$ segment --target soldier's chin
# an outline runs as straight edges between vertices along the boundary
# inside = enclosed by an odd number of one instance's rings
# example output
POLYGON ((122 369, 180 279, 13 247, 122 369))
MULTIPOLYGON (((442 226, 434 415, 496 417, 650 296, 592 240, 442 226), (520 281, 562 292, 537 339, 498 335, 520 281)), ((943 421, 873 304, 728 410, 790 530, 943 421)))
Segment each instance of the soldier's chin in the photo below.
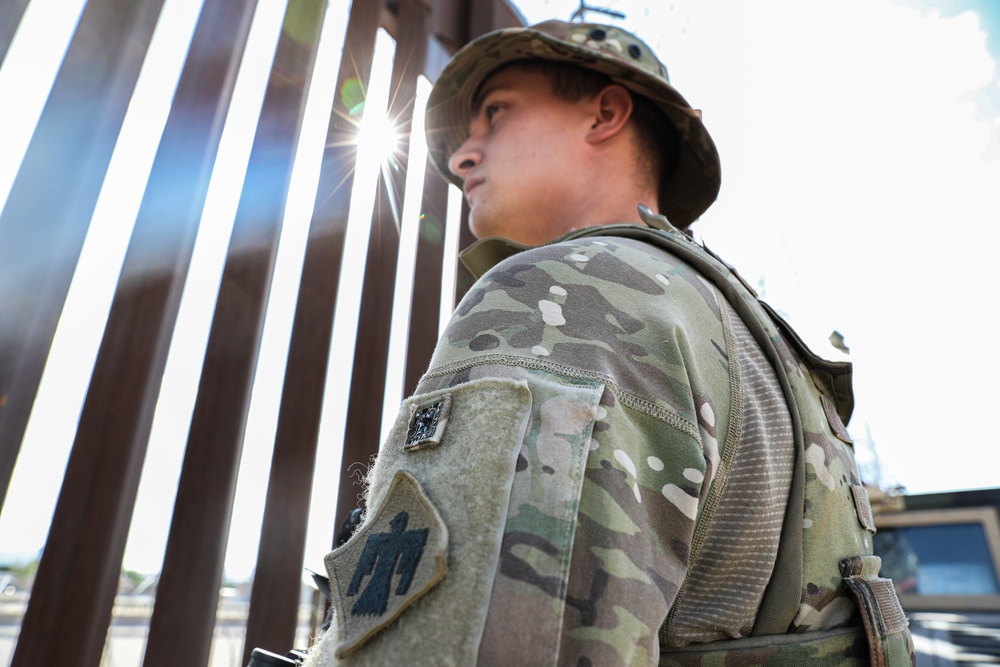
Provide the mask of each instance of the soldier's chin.
POLYGON ((474 206, 470 206, 468 217, 468 225, 471 232, 475 238, 479 239, 493 235, 489 232, 489 228, 485 221, 481 215, 477 216, 476 209, 474 206))
POLYGON ((471 232, 476 239, 480 239, 490 237, 496 237, 511 238, 516 231, 511 225, 503 224, 507 219, 493 215, 489 215, 489 210, 483 210, 480 206, 473 205, 470 209, 468 216, 468 225, 471 232))

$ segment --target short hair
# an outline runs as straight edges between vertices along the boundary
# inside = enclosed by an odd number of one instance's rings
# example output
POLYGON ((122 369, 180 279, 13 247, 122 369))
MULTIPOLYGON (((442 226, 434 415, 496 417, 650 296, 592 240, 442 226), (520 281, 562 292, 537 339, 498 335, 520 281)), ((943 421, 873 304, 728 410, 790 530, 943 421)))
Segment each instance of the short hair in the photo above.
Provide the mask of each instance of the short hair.
MULTIPOLYGON (((659 198, 665 190, 665 185, 673 175, 678 159, 678 134, 671 122, 648 99, 629 90, 633 102, 632 121, 636 130, 638 165, 640 170, 651 175, 650 184, 655 187, 659 198)), ((615 83, 611 78, 596 71, 563 62, 535 58, 514 61, 504 67, 517 66, 527 71, 541 73, 549 80, 553 94, 563 101, 576 102, 596 95, 607 86, 615 83)), ((661 211, 665 209, 666 202, 659 200, 658 205, 661 211)))

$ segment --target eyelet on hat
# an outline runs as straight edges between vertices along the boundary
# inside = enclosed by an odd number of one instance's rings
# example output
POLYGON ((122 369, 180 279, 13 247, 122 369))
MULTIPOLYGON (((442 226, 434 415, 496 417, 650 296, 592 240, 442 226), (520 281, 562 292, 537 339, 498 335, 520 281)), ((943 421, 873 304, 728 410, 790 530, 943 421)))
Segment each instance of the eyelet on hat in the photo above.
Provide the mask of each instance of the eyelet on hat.
POLYGON ((592 39, 599 40, 604 40, 607 36, 607 32, 603 29, 599 28, 595 28, 590 31, 589 35, 592 39))
POLYGON ((635 44, 630 44, 628 48, 629 53, 634 59, 638 59, 642 56, 641 50, 639 46, 635 44))

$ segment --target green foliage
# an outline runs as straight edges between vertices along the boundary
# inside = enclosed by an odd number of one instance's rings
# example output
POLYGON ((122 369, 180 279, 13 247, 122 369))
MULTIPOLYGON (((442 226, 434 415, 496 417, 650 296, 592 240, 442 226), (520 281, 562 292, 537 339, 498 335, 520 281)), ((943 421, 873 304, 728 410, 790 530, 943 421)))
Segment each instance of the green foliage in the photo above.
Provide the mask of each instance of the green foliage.
POLYGON ((27 563, 10 566, 9 570, 13 575, 23 580, 32 580, 37 572, 39 564, 39 560, 37 559, 27 563))
POLYGON ((136 585, 140 584, 145 580, 146 576, 138 572, 132 570, 128 570, 123 568, 121 572, 121 576, 136 585))

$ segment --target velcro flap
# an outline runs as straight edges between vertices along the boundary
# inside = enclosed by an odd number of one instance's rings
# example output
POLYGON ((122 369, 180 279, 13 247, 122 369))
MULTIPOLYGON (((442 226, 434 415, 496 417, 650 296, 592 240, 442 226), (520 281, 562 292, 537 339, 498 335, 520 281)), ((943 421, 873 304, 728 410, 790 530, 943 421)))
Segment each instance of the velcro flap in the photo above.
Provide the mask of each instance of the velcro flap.
POLYGON ((845 443, 853 445, 853 441, 849 434, 834 405, 825 395, 820 394, 821 402, 831 430, 836 436, 845 443))
POLYGON ((312 667, 348 664, 357 667, 377 667, 400 664, 438 665, 442 656, 449 656, 456 665, 474 664, 484 628, 503 535, 517 458, 531 416, 532 394, 525 379, 481 378, 411 397, 403 403, 393 427, 367 477, 366 520, 349 542, 325 558, 333 588, 334 622, 310 654, 312 667))
POLYGON ((874 535, 876 528, 870 503, 869 497, 865 488, 860 485, 852 485, 851 489, 856 511, 859 521, 864 528, 874 535))

